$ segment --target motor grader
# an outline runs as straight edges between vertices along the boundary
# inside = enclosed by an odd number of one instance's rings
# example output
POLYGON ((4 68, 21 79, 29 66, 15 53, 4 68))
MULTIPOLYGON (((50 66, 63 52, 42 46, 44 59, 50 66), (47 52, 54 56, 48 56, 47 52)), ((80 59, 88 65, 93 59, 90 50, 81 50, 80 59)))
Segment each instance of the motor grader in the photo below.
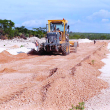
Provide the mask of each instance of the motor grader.
POLYGON ((48 24, 46 26, 47 34, 45 38, 46 38, 46 42, 41 44, 39 48, 39 51, 48 52, 58 52, 63 54, 61 55, 68 55, 70 52, 70 45, 77 48, 78 45, 77 42, 69 41, 69 25, 67 25, 67 23, 68 21, 64 19, 62 20, 48 20, 48 24))

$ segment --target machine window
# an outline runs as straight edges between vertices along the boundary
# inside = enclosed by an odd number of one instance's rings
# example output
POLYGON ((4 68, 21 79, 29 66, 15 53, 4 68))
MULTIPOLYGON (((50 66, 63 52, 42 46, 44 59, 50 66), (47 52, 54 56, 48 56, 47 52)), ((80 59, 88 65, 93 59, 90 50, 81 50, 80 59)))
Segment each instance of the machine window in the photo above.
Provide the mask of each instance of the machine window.
POLYGON ((54 31, 56 27, 56 30, 64 31, 64 25, 62 24, 57 24, 53 23, 55 24, 51 23, 50 26, 50 31, 54 31))

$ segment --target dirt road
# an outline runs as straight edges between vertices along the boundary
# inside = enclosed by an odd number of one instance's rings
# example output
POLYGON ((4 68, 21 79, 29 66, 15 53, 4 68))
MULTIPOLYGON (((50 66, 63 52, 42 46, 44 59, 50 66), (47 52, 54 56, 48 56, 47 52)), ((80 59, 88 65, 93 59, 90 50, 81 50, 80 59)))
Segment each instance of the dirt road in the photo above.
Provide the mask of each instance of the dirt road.
POLYGON ((101 89, 105 88, 109 85, 108 84, 102 80, 97 78, 97 76, 101 74, 98 70, 102 66, 104 65, 100 60, 105 57, 106 53, 108 52, 106 48, 107 44, 106 42, 98 42, 94 45, 93 43, 86 43, 80 44, 80 48, 79 46, 76 54, 73 51, 71 47, 71 51, 70 55, 65 56, 59 55, 30 55, 23 53, 16 55, 12 55, 7 52, 8 51, 3 51, 0 55, 0 109, 3 110, 5 109, 10 110, 8 109, 15 110, 67 110, 72 107, 70 106, 73 104, 75 105, 80 102, 85 101, 101 91, 101 89))

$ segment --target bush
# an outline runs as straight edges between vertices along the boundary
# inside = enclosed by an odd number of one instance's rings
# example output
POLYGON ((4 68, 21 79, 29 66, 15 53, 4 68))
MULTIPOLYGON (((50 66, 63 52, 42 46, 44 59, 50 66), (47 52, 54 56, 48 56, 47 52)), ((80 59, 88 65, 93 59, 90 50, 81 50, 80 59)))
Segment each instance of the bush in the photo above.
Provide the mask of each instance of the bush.
POLYGON ((19 36, 23 35, 21 34, 23 33, 19 33, 19 36))
POLYGON ((26 37, 29 37, 29 34, 26 34, 26 37))
POLYGON ((92 62, 92 65, 94 65, 95 60, 90 61, 92 62))
POLYGON ((25 46, 21 45, 20 48, 25 46))
POLYGON ((76 110, 74 109, 79 110, 84 110, 84 104, 86 103, 82 102, 80 103, 78 104, 80 105, 73 106, 73 104, 71 109, 68 110, 76 110))

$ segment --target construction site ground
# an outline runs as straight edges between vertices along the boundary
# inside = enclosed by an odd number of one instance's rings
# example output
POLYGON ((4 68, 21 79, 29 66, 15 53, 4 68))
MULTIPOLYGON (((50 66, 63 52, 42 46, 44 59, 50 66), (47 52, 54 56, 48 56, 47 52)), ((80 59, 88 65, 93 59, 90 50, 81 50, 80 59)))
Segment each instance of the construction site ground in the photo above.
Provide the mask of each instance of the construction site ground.
POLYGON ((91 98, 92 97, 100 93, 101 90, 107 88, 109 84, 101 79, 97 78, 101 73, 98 69, 100 69, 105 64, 100 60, 104 58, 105 58, 108 51, 107 49, 108 41, 97 41, 95 45, 93 42, 89 43, 80 43, 79 47, 77 48, 77 52, 74 51, 73 47, 71 47, 70 55, 64 56, 60 55, 62 54, 43 55, 31 54, 21 53, 17 55, 13 55, 8 52, 5 49, 4 51, 0 53, 0 110, 68 110, 70 109, 72 104, 76 105, 80 102, 84 102, 91 98))

